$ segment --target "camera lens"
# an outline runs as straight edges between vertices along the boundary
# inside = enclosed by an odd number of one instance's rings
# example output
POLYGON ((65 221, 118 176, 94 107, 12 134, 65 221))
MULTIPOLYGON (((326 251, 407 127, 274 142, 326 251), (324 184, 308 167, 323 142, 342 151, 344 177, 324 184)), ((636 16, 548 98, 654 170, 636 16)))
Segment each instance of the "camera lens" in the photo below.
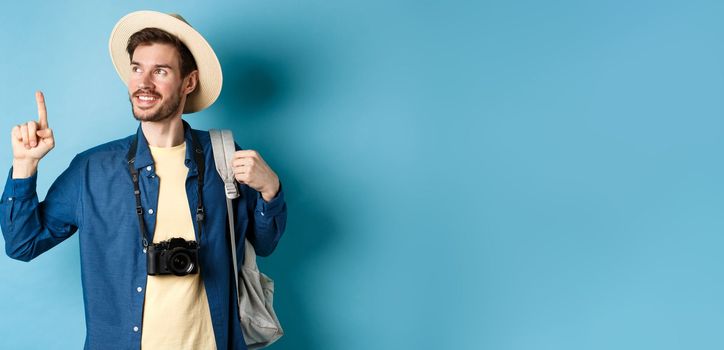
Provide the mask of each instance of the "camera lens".
POLYGON ((194 265, 188 253, 184 250, 178 250, 173 253, 169 260, 170 262, 170 268, 173 273, 178 276, 188 275, 193 269, 194 265))

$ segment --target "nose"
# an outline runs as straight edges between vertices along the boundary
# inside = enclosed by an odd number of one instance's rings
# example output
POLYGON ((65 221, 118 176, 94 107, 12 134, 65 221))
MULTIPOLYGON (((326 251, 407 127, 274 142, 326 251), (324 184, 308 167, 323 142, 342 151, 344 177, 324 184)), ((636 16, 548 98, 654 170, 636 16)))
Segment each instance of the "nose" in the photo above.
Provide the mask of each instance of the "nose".
POLYGON ((153 87, 153 83, 152 81, 150 72, 143 72, 139 78, 138 83, 138 89, 149 89, 153 87))

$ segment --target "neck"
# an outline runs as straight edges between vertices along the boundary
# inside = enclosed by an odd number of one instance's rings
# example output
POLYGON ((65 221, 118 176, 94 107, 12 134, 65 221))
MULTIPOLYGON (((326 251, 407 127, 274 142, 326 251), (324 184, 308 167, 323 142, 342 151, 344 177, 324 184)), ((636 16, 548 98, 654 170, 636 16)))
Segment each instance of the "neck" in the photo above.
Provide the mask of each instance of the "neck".
POLYGON ((148 142, 149 146, 158 147, 171 147, 180 145, 185 141, 184 136, 184 131, 182 119, 179 115, 159 122, 141 121, 141 127, 145 137, 148 142))

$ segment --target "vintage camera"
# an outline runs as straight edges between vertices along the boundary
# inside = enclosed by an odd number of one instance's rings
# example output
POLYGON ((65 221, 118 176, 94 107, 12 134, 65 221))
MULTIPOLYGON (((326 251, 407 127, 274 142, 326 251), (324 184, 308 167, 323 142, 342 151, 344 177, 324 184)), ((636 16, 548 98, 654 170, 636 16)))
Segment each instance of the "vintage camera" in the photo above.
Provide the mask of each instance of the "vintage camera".
POLYGON ((178 276, 182 276, 198 273, 198 243, 195 241, 187 241, 182 238, 172 238, 169 240, 147 246, 147 269, 148 275, 167 275, 172 274, 178 276))

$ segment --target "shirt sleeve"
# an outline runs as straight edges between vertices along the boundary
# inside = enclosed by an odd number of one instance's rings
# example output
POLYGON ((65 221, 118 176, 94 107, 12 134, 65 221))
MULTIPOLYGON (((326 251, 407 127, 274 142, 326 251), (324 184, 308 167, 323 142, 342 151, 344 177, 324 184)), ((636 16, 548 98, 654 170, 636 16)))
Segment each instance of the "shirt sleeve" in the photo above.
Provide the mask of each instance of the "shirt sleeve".
POLYGON ((0 224, 5 242, 6 254, 12 258, 23 261, 29 261, 55 246, 76 232, 79 226, 80 218, 80 189, 79 162, 76 156, 69 166, 52 184, 43 202, 39 202, 36 190, 37 180, 37 172, 28 178, 18 179, 12 179, 13 168, 10 169, 3 193, 0 197, 0 224))
POLYGON ((274 250, 286 228, 287 210, 283 190, 280 183, 280 188, 276 197, 269 202, 265 201, 260 193, 246 186, 248 190, 248 196, 255 199, 255 204, 253 212, 249 214, 251 224, 248 228, 252 229, 247 233, 247 237, 254 246, 257 255, 262 256, 269 256, 274 250))

